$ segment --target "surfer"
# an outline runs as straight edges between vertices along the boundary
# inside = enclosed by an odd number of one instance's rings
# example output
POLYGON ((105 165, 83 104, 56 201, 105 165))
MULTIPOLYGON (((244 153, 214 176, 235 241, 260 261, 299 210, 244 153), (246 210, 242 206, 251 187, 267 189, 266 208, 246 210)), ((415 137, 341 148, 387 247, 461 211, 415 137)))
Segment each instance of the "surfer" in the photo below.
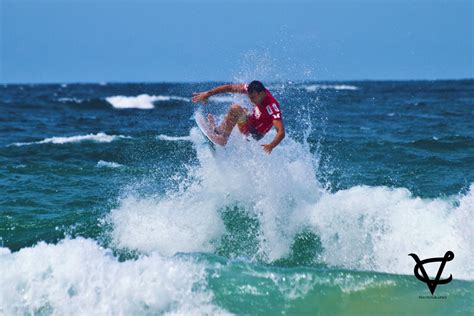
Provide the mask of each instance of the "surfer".
POLYGON ((249 84, 230 84, 222 85, 208 91, 193 93, 193 103, 202 102, 206 103, 208 98, 214 95, 222 93, 242 93, 247 94, 250 100, 254 105, 252 112, 250 113, 244 108, 238 104, 232 104, 220 126, 216 126, 214 117, 208 113, 208 122, 210 129, 214 132, 213 139, 217 141, 220 145, 225 145, 235 125, 237 125, 241 133, 245 135, 251 135, 254 139, 259 140, 274 126, 277 132, 272 142, 261 145, 264 151, 269 153, 282 141, 285 136, 285 131, 278 102, 260 81, 253 81, 249 84))

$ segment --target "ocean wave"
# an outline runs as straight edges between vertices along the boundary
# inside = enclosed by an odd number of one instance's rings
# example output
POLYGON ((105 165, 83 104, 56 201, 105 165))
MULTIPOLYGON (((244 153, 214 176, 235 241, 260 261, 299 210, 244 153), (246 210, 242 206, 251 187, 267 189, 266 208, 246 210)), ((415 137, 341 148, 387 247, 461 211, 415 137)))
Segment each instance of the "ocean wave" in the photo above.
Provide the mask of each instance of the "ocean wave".
POLYGON ((358 186, 332 193, 322 188, 316 177, 313 157, 306 147, 288 138, 269 156, 262 151, 258 142, 248 142, 237 133, 233 133, 225 149, 217 148, 215 152, 211 152, 198 130, 193 127, 190 136, 197 153, 199 165, 190 169, 187 178, 175 180, 181 183, 190 182, 188 186, 156 198, 137 197, 131 192, 125 195, 119 206, 111 211, 107 219, 113 226, 111 236, 117 246, 148 253, 156 251, 167 256, 180 252, 224 252, 222 242, 228 234, 234 236, 242 231, 229 231, 236 224, 229 224, 225 219, 226 212, 241 212, 256 232, 242 235, 243 245, 230 246, 229 254, 242 252, 253 260, 271 262, 291 257, 293 245, 298 235, 309 230, 321 243, 321 249, 311 259, 318 264, 349 269, 401 274, 412 274, 414 262, 408 253, 416 253, 422 258, 443 255, 448 249, 456 254, 456 262, 450 263, 450 271, 459 279, 474 279, 474 269, 470 263, 474 250, 474 237, 470 229, 474 226, 474 183, 466 194, 444 198, 426 199, 414 196, 405 188, 358 186))
MULTIPOLYGON (((163 254, 170 255, 179 252, 215 252, 217 242, 225 232, 225 225, 218 211, 238 201, 260 219, 262 231, 259 235, 260 248, 257 255, 273 260, 286 255, 292 241, 284 236, 296 233, 296 225, 283 225, 280 221, 311 201, 317 200, 318 185, 312 167, 311 158, 300 144, 287 140, 289 144, 276 151, 269 157, 256 142, 249 142, 236 133, 232 134, 229 142, 225 149, 218 148, 213 154, 197 128, 192 128, 190 136, 197 153, 201 167, 191 170, 188 176, 193 179, 189 188, 177 193, 170 192, 164 197, 146 199, 134 196, 132 192, 122 199, 119 207, 111 211, 108 220, 114 228, 111 236, 118 246, 145 252, 156 251, 163 254), (285 193, 284 187, 293 187, 291 191, 285 193), (274 170, 275 165, 279 166, 277 175, 274 170), (289 202, 294 206, 287 208, 289 202), (268 177, 263 176, 268 173, 268 177)), ((298 221, 299 217, 296 213, 290 222, 298 221)), ((175 180, 184 183, 189 179, 179 179, 175 180)))
POLYGON ((359 88, 355 86, 351 85, 339 84, 314 84, 310 85, 305 85, 301 87, 306 90, 308 92, 314 92, 320 90, 329 90, 327 89, 334 90, 358 90, 359 88))
POLYGON ((212 252, 216 249, 214 241, 218 240, 224 231, 224 227, 221 219, 215 210, 219 207, 216 203, 216 199, 204 200, 198 200, 196 196, 190 200, 185 197, 169 199, 141 199, 132 195, 121 200, 119 207, 111 212, 107 219, 115 227, 111 234, 116 246, 137 249, 142 252, 149 253, 156 251, 163 255, 170 256, 180 252, 212 252))
POLYGON ((165 141, 190 141, 191 139, 191 137, 189 136, 170 136, 163 134, 161 134, 157 136, 157 139, 165 141))
POLYGON ((100 160, 97 164, 96 166, 99 168, 118 168, 124 166, 120 164, 115 162, 111 162, 100 160))
POLYGON ((74 98, 62 97, 64 98, 59 98, 58 101, 64 103, 73 103, 80 104, 84 102, 84 100, 78 98, 72 97, 74 98))
MULTIPOLYGON (((474 237, 471 230, 474 224, 474 184, 472 184, 469 192, 465 195, 447 198, 423 199, 412 195, 408 189, 400 188, 358 186, 331 194, 325 194, 320 201, 304 210, 308 215, 312 228, 320 237, 324 250, 320 259, 329 265, 359 270, 366 270, 402 274, 411 274, 414 262, 407 254, 416 253, 421 258, 438 257, 443 256, 447 250, 453 251, 457 259, 450 264, 450 272, 459 279, 474 280, 474 268, 468 263, 474 252, 474 237)), ((435 275, 437 271, 429 271, 429 275, 435 275)))
MULTIPOLYGON (((387 310, 387 302, 409 302, 417 299, 420 294, 420 285, 413 275, 409 276, 399 276, 395 275, 361 271, 349 271, 341 269, 317 269, 305 267, 300 267, 296 269, 267 266, 257 266, 243 262, 242 263, 228 262, 213 273, 217 277, 211 277, 211 282, 219 284, 219 297, 222 302, 232 301, 235 297, 239 297, 237 304, 227 309, 238 314, 251 314, 274 315, 278 314, 301 315, 309 314, 320 315, 332 314, 339 315, 374 315, 379 314, 381 310, 387 310), (361 304, 361 297, 370 297, 370 304, 361 304), (242 305, 243 299, 247 303, 242 305)), ((467 315, 472 309, 471 299, 472 285, 466 282, 451 282, 445 292, 456 296, 456 303, 448 305, 453 309, 467 315)), ((390 311, 396 314, 413 314, 413 304, 402 304, 390 305, 390 311)), ((428 304, 419 303, 417 312, 422 315, 433 314, 433 301, 428 304)))
POLYGON ((8 314, 43 314, 66 315, 77 314, 84 315, 107 314, 213 314, 226 312, 212 304, 213 294, 207 288, 205 266, 189 259, 167 258, 154 254, 131 261, 121 262, 114 257, 110 249, 105 249, 89 238, 64 239, 56 245, 41 242, 34 247, 22 249, 12 254, 7 248, 0 248, 0 298, 0 310, 8 314))
POLYGON ((157 95, 159 96, 144 94, 136 96, 115 96, 107 97, 105 100, 111 104, 114 108, 119 109, 154 109, 154 102, 167 101, 179 101, 188 102, 191 100, 188 98, 176 96, 169 96, 157 95))
MULTIPOLYGON (((34 246, 12 253, 9 249, 0 247, 0 310, 8 315, 13 314, 84 315, 109 314, 211 315, 234 314, 299 314, 309 310, 313 313, 320 314, 328 311, 349 314, 360 311, 364 314, 375 314, 390 301, 409 302, 419 298, 421 286, 414 276, 399 276, 390 274, 327 268, 323 269, 303 266, 295 269, 269 265, 256 265, 244 260, 229 260, 224 263, 211 257, 182 255, 167 258, 155 253, 122 262, 114 256, 112 249, 101 247, 96 241, 79 237, 75 239, 65 239, 54 245, 41 242, 34 246), (371 297, 371 304, 360 307, 360 297, 371 297)), ((456 297, 454 307, 456 311, 470 313, 472 284, 457 281, 449 284, 448 293, 456 297)), ((390 308, 398 314, 409 314, 413 309, 412 304, 399 304, 390 308)), ((422 314, 428 314, 433 311, 432 304, 420 304, 416 310, 422 314)))
POLYGON ((64 137, 53 137, 44 139, 40 141, 32 142, 18 142, 9 145, 12 146, 21 146, 39 144, 57 144, 76 143, 86 141, 90 141, 104 143, 102 142, 108 143, 119 139, 132 138, 128 136, 118 135, 108 135, 102 132, 101 133, 74 136, 64 137))
POLYGON ((464 149, 469 149, 474 147, 474 138, 466 135, 457 135, 453 136, 441 136, 439 137, 433 136, 430 138, 420 139, 414 140, 407 144, 408 146, 433 151, 433 150, 440 151, 444 151, 464 149))

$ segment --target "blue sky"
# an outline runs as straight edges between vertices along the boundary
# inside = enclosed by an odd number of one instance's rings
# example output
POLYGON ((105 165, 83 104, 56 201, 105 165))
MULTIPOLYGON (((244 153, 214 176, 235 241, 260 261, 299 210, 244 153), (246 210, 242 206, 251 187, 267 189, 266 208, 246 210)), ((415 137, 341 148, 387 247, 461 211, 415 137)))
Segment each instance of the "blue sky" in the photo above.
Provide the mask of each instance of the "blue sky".
POLYGON ((155 82, 224 81, 245 80, 255 77, 264 80, 332 80, 473 78, 473 1, 448 0, 444 1, 413 0, 409 1, 237 1, 185 1, 37 0, 0 0, 1 40, 0 83, 83 82, 155 82))

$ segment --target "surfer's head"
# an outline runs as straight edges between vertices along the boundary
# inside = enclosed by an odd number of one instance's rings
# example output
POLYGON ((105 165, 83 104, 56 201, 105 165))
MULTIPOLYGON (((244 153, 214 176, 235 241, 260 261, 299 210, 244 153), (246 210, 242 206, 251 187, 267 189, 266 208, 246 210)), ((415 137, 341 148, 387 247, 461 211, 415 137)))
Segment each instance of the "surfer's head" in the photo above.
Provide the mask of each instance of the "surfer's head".
POLYGON ((248 95, 252 103, 256 104, 260 104, 267 94, 265 93, 266 89, 263 84, 259 81, 253 81, 248 85, 247 89, 248 95))

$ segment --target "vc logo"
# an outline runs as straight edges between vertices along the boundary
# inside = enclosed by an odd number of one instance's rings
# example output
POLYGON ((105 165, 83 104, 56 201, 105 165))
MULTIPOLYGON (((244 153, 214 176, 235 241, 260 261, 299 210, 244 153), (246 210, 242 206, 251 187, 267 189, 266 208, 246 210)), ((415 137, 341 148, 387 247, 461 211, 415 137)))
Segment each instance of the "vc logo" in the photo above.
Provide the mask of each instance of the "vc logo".
POLYGON ((414 274, 416 278, 425 283, 426 283, 432 295, 434 295, 434 293, 438 284, 446 284, 452 281, 452 274, 446 279, 440 279, 442 273, 445 266, 447 262, 453 260, 455 254, 451 251, 447 251, 443 257, 429 258, 424 260, 420 260, 417 255, 413 253, 409 254, 409 256, 412 256, 416 262, 414 269, 414 274), (428 263, 437 262, 441 262, 441 263, 436 276, 434 280, 430 279, 423 265, 428 263), (419 274, 421 270, 422 275, 419 274))

